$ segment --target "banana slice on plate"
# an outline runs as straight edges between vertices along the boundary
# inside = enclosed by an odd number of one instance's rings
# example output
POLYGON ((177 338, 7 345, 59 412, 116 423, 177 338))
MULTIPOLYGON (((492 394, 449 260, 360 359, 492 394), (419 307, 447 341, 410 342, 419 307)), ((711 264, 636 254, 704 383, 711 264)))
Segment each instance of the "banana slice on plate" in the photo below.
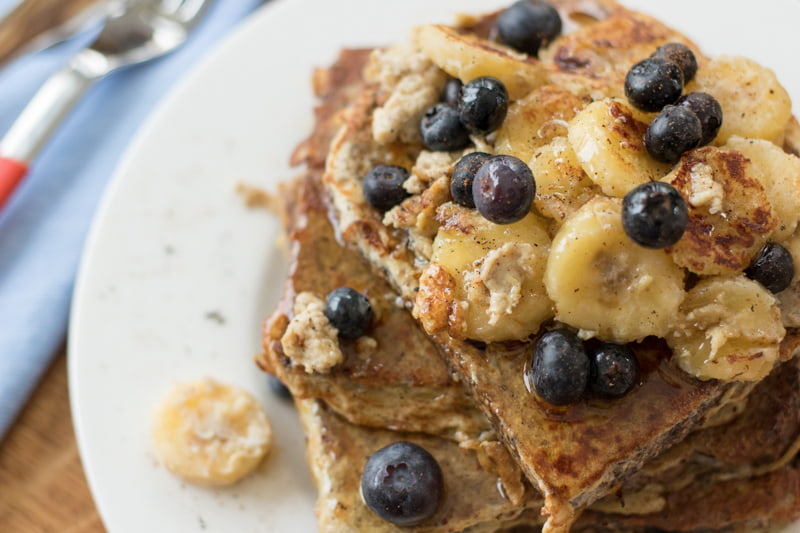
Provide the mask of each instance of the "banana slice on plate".
POLYGON ((583 337, 597 336, 605 340, 622 343, 640 340, 648 335, 663 336, 669 331, 685 294, 683 272, 664 251, 644 248, 635 243, 625 234, 621 220, 621 200, 597 196, 569 216, 554 237, 543 280, 548 294, 555 304, 556 319, 581 330, 583 337))
POLYGON ((253 396, 240 388, 223 384, 211 379, 205 379, 200 381, 178 384, 168 394, 157 409, 152 434, 155 451, 160 462, 174 474, 187 481, 201 485, 228 485, 237 481, 255 469, 268 453, 272 443, 272 428, 266 414, 253 396))

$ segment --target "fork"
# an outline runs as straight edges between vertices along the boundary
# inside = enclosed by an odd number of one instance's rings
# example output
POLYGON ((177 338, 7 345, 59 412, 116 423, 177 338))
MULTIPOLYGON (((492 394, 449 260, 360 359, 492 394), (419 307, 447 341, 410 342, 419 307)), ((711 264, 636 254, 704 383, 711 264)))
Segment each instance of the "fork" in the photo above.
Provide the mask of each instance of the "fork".
POLYGON ((118 11, 111 14, 93 43, 73 56, 65 67, 49 78, 28 104, 0 142, 0 209, 4 205, 27 173, 30 164, 50 136, 92 85, 116 70, 159 57, 176 49, 187 39, 190 32, 203 15, 212 0, 127 0, 118 11))

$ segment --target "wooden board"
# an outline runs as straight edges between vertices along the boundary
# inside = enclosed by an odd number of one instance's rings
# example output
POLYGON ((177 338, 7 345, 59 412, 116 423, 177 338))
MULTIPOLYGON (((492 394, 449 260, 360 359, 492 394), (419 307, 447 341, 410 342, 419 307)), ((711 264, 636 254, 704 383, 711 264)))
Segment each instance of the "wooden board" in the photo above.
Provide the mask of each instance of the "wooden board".
POLYGON ((67 385, 66 354, 62 351, 5 439, 0 446, 0 530, 12 532, 105 533, 89 490, 80 461, 72 425, 67 385))

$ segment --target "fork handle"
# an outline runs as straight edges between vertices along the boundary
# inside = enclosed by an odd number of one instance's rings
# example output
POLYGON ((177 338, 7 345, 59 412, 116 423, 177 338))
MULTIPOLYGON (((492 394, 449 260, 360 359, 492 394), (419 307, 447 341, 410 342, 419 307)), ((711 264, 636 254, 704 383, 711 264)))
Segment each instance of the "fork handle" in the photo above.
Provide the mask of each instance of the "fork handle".
POLYGON ((32 161, 48 139, 97 78, 83 72, 72 62, 51 76, 37 92, 0 142, 0 172, 2 172, 2 185, 0 185, 0 208, 6 200, 27 171, 27 164, 32 161))
POLYGON ((92 84, 95 79, 80 72, 72 62, 51 76, 37 92, 23 110, 0 143, 0 155, 24 161, 31 161, 57 127, 92 84))
POLYGON ((26 173, 28 169, 27 163, 4 157, 0 157, 0 208, 4 205, 26 173))

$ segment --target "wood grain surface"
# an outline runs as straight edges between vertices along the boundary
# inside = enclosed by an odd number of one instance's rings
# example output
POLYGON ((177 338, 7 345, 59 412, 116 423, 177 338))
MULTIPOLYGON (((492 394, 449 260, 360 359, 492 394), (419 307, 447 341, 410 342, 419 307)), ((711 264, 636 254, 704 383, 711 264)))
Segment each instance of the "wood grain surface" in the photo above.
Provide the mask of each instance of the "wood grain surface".
MULTIPOLYGON (((80 461, 72 425, 67 385, 66 352, 62 350, 8 435, 0 443, 0 532, 19 533, 106 533, 90 493, 80 461)), ((0 23, 0 65, 17 51, 24 49, 31 39, 50 28, 60 25, 98 0, 27 0, 0 23)))
POLYGON ((0 530, 4 532, 35 533, 101 533, 105 532, 89 490, 80 461, 72 425, 67 385, 66 354, 62 350, 10 432, 0 446, 0 530))

